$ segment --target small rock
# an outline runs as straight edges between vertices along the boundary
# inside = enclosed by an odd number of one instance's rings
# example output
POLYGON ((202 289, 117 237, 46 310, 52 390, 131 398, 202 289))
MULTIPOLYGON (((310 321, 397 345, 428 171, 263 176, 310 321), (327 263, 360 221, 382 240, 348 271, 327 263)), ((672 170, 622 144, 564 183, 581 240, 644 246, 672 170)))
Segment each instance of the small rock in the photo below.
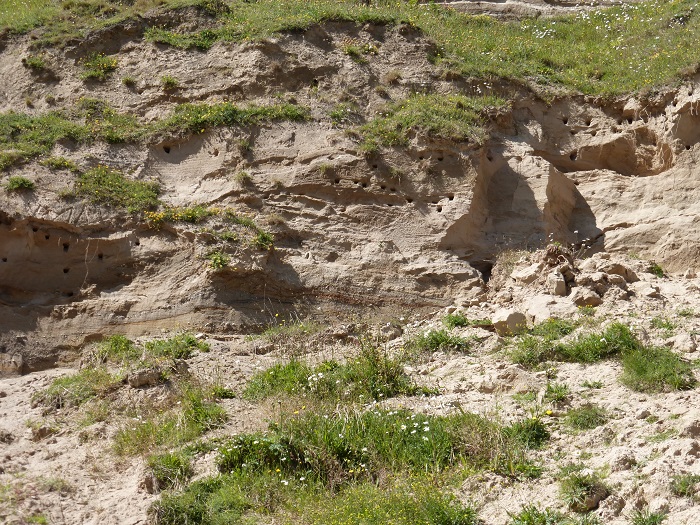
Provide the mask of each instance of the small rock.
POLYGON ((10 444, 14 441, 14 437, 12 433, 6 430, 2 429, 0 429, 0 442, 8 444, 10 444))
POLYGON ((670 343, 673 348, 678 351, 687 353, 691 353, 696 351, 697 347, 696 343, 691 335, 687 333, 681 333, 667 340, 667 343, 670 343))
POLYGON ((629 470, 633 466, 637 464, 636 458, 633 453, 629 450, 625 449, 621 449, 613 453, 610 462, 611 471, 616 472, 629 470))
POLYGON ((492 393, 497 389, 496 385, 493 381, 489 380, 484 380, 486 381, 482 381, 477 387, 477 390, 482 393, 492 393))
POLYGON ((146 386, 150 386, 158 384, 161 380, 161 371, 157 368, 149 368, 145 369, 141 369, 130 373, 127 377, 127 381, 130 386, 134 388, 138 388, 146 386))
POLYGON ((683 437, 697 438, 700 437, 700 420, 693 420, 684 425, 680 432, 680 436, 683 437))
POLYGON ((594 291, 587 288, 576 287, 570 296, 571 301, 578 306, 583 307, 592 307, 600 305, 603 302, 600 296, 594 291))
POLYGON ((611 495, 599 504, 599 517, 604 520, 604 522, 620 515, 625 506, 625 500, 621 497, 617 495, 611 495))
POLYGON ((401 328, 397 326, 388 323, 381 327, 379 331, 382 338, 387 341, 395 340, 403 334, 403 332, 401 328))
POLYGON ((7 397, 7 393, 4 391, 0 391, 0 398, 4 398, 7 397))
POLYGON ((542 266, 538 263, 535 263, 530 266, 513 271, 511 275, 514 279, 525 284, 529 284, 536 280, 542 270, 542 266))
POLYGON ((492 318, 493 325, 498 335, 509 335, 516 334, 524 330, 527 326, 526 316, 521 312, 510 309, 501 309, 496 312, 492 318))
POLYGON ((651 412, 647 409, 645 408, 638 410, 634 417, 638 420, 642 420, 645 419, 651 415, 651 412))
POLYGON ((618 287, 624 290, 627 290, 627 282, 622 276, 614 274, 610 274, 612 275, 608 275, 608 279, 609 283, 618 287))
POLYGON ((669 509, 669 502, 666 498, 658 497, 653 499, 649 502, 648 509, 650 513, 666 514, 669 509))
POLYGON ((697 277, 697 275, 695 271, 691 269, 687 269, 684 274, 684 278, 689 279, 693 279, 697 277))
POLYGON ((32 441, 38 441, 50 435, 55 432, 55 429, 47 425, 40 425, 42 426, 32 428, 32 441))
POLYGON ((566 282, 563 275, 557 272, 552 272, 547 277, 547 288, 549 292, 554 295, 561 296, 565 296, 567 291, 566 282))
POLYGON ((605 265, 600 268, 600 270, 610 275, 616 275, 622 277, 627 283, 631 283, 639 281, 639 277, 637 275, 633 270, 626 266, 620 263, 613 262, 605 265))

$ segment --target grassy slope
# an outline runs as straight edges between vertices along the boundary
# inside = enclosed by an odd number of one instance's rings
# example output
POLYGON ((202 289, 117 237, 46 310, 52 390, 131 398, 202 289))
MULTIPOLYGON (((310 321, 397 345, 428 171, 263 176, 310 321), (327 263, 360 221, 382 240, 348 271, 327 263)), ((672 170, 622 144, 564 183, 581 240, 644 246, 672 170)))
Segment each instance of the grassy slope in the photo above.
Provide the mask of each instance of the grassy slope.
MULTIPOLYGON (((502 77, 516 79, 530 79, 540 83, 559 85, 588 94, 618 94, 667 84, 695 69, 699 63, 692 47, 700 35, 700 14, 691 10, 694 4, 691 0, 654 1, 550 19, 530 19, 519 22, 501 22, 488 17, 466 15, 442 6, 378 1, 369 7, 350 0, 232 1, 226 9, 213 2, 195 2, 188 0, 165 1, 165 7, 196 5, 218 14, 220 24, 217 29, 192 35, 176 35, 158 30, 149 34, 152 38, 185 47, 206 47, 217 40, 261 39, 282 31, 299 30, 327 20, 337 20, 396 24, 404 22, 418 27, 438 44, 437 61, 461 74, 477 77, 502 77)), ((92 0, 79 5, 67 2, 61 7, 51 0, 28 0, 20 4, 15 0, 0 0, 0 25, 20 32, 44 23, 52 34, 112 23, 153 7, 153 0, 142 0, 129 7, 92 0)))

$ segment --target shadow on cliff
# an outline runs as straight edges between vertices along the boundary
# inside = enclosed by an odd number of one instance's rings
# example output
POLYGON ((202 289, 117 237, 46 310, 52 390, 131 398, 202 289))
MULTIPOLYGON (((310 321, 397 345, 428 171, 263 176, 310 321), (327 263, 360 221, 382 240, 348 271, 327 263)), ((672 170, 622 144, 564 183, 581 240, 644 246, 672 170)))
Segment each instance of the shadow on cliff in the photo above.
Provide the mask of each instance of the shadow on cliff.
POLYGON ((440 243, 440 248, 452 252, 480 271, 487 281, 497 255, 507 250, 518 249, 532 250, 543 247, 546 243, 554 241, 578 248, 586 238, 601 242, 604 234, 596 225, 596 219, 590 207, 576 187, 574 182, 544 159, 534 156, 521 157, 515 156, 505 157, 497 147, 483 149, 478 162, 472 201, 468 212, 453 223, 446 231, 440 243))

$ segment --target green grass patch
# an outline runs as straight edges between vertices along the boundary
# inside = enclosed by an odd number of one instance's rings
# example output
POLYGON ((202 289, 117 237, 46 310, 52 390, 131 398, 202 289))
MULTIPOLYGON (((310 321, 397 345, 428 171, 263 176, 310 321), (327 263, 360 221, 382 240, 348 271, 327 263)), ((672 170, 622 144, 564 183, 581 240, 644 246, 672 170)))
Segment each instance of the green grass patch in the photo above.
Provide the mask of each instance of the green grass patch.
POLYGON ((80 169, 75 163, 70 160, 63 157, 48 157, 41 162, 41 165, 45 166, 53 170, 66 170, 75 173, 79 173, 80 169))
POLYGON ((248 399, 258 400, 277 395, 296 395, 330 401, 368 402, 372 399, 376 401, 400 395, 435 394, 435 390, 417 386, 404 371, 404 363, 400 360, 389 357, 381 349, 365 344, 358 356, 342 364, 335 361, 326 361, 314 367, 295 359, 285 364, 278 364, 253 376, 246 387, 244 394, 248 399))
POLYGON ((518 513, 510 515, 510 520, 507 525, 566 525, 566 516, 558 511, 548 508, 542 510, 538 507, 534 505, 527 505, 521 509, 518 513))
POLYGON ((609 491, 597 472, 589 472, 583 469, 581 464, 581 468, 563 469, 559 476, 560 492, 560 496, 572 511, 584 513, 590 511, 586 504, 590 498, 597 496, 601 499, 605 497, 609 491))
MULTIPOLYGON (((692 0, 632 3, 599 10, 578 10, 575 14, 559 17, 526 18, 520 21, 504 21, 485 16, 472 16, 444 6, 379 0, 368 5, 350 0, 290 0, 282 3, 271 0, 232 3, 225 9, 210 10, 210 2, 179 0, 165 0, 165 8, 194 4, 218 17, 218 25, 211 29, 189 33, 177 33, 161 29, 150 29, 146 35, 150 40, 186 48, 208 49, 217 40, 240 41, 265 39, 281 32, 300 31, 327 21, 390 24, 406 23, 421 31, 437 44, 433 58, 437 65, 464 76, 489 79, 496 77, 560 86, 588 94, 612 95, 649 89, 670 83, 691 73, 697 64, 693 54, 693 45, 700 33, 700 16, 696 11, 692 0)), ((145 12, 157 5, 154 0, 122 4, 93 0, 56 4, 47 0, 30 0, 20 3, 15 0, 2 0, 8 8, 0 11, 0 26, 23 32, 40 25, 47 25, 42 41, 66 40, 87 29, 108 25, 145 12)), ((364 58, 363 49, 358 49, 359 57, 364 58)), ((95 67, 98 77, 103 68, 95 67)))
POLYGON ((319 499, 316 505, 309 505, 304 514, 304 522, 312 525, 477 525, 481 522, 474 507, 462 503, 449 493, 439 488, 417 481, 411 483, 401 483, 390 488, 382 489, 368 482, 350 487, 339 496, 328 501, 319 499))
POLYGON ((572 428, 576 430, 591 430, 606 423, 608 419, 607 412, 601 408, 591 403, 588 403, 577 408, 574 408, 568 411, 565 417, 565 423, 572 428))
POLYGON ((185 332, 165 339, 150 341, 144 345, 147 352, 156 357, 166 357, 172 359, 187 359, 191 357, 195 351, 206 352, 210 351, 210 347, 206 342, 198 340, 193 334, 185 332))
POLYGON ((404 410, 330 413, 318 410, 282 417, 271 433, 236 436, 220 447, 217 465, 221 473, 252 472, 280 472, 283 476, 320 480, 330 485, 361 480, 372 480, 379 472, 386 471, 422 473, 440 473, 459 463, 467 463, 476 468, 489 468, 508 476, 519 477, 533 474, 520 438, 521 431, 508 430, 478 415, 465 413, 447 416, 430 416, 417 414, 404 410))
POLYGON ((104 81, 117 69, 118 61, 116 57, 109 56, 99 53, 93 53, 79 61, 80 65, 84 69, 80 76, 84 80, 93 80, 104 81))
POLYGON ((361 138, 361 149, 369 153, 378 151, 380 147, 407 146, 412 133, 420 133, 426 136, 461 141, 469 141, 481 143, 486 137, 484 112, 487 108, 506 104, 503 100, 492 97, 471 97, 460 95, 415 94, 400 102, 390 104, 382 114, 358 129, 357 132, 361 138))
POLYGON ((682 474, 673 475, 671 482, 670 487, 673 494, 679 497, 683 497, 694 498, 698 492, 700 481, 700 475, 686 473, 682 474))
POLYGON ((447 330, 441 329, 439 330, 430 330, 417 335, 409 339, 405 344, 405 348, 411 356, 419 357, 424 354, 439 351, 465 351, 469 349, 470 345, 470 341, 460 336, 452 335, 447 330))
POLYGON ((122 381, 120 376, 112 374, 103 367, 87 367, 75 374, 55 379, 49 387, 36 393, 32 397, 32 401, 54 409, 58 409, 71 406, 78 406, 95 397, 103 396, 119 387, 122 381))
POLYGON ((98 166, 81 174, 74 184, 73 195, 85 198, 91 203, 126 209, 130 213, 135 213, 154 208, 159 205, 158 195, 160 191, 159 185, 154 182, 137 181, 128 179, 119 171, 103 166, 98 166))
POLYGON ((86 127, 70 121, 61 112, 52 112, 39 116, 33 116, 12 112, 0 113, 0 170, 6 169, 18 162, 44 154, 48 153, 55 143, 63 139, 69 139, 79 143, 89 141, 89 131, 86 127))
POLYGON ((157 449, 178 446, 193 440, 209 430, 219 427, 228 419, 225 410, 210 399, 204 389, 185 384, 181 389, 177 401, 172 403, 173 408, 165 412, 155 413, 149 416, 125 423, 117 432, 114 438, 113 448, 116 454, 123 456, 130 455, 147 454, 157 449))
POLYGON ((642 392, 657 392, 692 389, 697 382, 694 374, 692 365, 681 358, 669 349, 660 347, 637 348, 625 354, 622 359, 623 373, 620 379, 624 385, 634 390, 642 392))
POLYGON ((33 191, 35 188, 35 183, 27 178, 20 176, 11 176, 5 186, 6 191, 11 192, 33 191))
POLYGON ((630 520, 631 525, 659 525, 666 520, 666 512, 653 512, 648 509, 634 509, 631 515, 630 520))
POLYGON ((487 326, 491 324, 491 321, 487 319, 477 319, 475 320, 467 318, 464 314, 458 312, 445 315, 443 322, 448 329, 453 329, 459 327, 482 326, 487 326))
POLYGON ((168 452, 162 454, 149 456, 147 463, 152 472, 159 490, 170 489, 176 488, 183 485, 193 475, 192 460, 190 455, 182 451, 168 452))
POLYGON ((548 326, 540 332, 548 335, 538 336, 531 333, 522 336, 517 339, 511 352, 511 357, 514 362, 530 367, 534 367, 546 361, 551 360, 569 362, 592 363, 643 347, 627 326, 620 323, 614 323, 601 333, 595 334, 583 334, 569 342, 556 344, 557 335, 563 330, 567 330, 571 327, 567 323, 556 327, 548 326))
POLYGON ((49 153, 57 142, 67 139, 79 144, 89 143, 100 140, 110 143, 156 142, 167 136, 202 133, 213 127, 222 126, 244 126, 279 120, 302 120, 308 117, 308 109, 287 103, 265 106, 252 106, 241 108, 230 103, 206 104, 184 104, 176 106, 171 115, 149 124, 141 124, 134 115, 117 112, 104 101, 85 97, 80 99, 71 111, 56 111, 34 116, 18 113, 12 111, 0 114, 0 170, 4 170, 14 165, 49 153))

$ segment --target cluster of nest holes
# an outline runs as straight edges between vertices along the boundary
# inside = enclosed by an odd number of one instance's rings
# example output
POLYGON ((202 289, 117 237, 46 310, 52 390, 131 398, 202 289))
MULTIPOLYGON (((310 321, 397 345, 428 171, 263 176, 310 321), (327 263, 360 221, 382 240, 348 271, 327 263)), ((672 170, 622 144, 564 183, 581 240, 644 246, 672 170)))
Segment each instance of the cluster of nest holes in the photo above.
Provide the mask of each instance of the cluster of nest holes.
MULTIPOLYGON (((393 193, 397 193, 398 191, 396 187, 386 185, 383 183, 379 186, 381 190, 388 190, 393 193)), ((363 188, 368 188, 368 182, 361 180, 353 180, 352 182, 357 185, 363 188)), ((439 205, 439 200, 432 199, 431 204, 437 205, 437 211, 442 213, 443 209, 443 205, 439 205)), ((415 202, 413 198, 409 196, 405 196, 405 199, 408 204, 415 202)), ((448 194, 447 199, 452 202, 455 198, 455 194, 448 194)), ((341 180, 340 178, 335 178, 333 183, 337 185, 340 184, 341 180)), ((391 203, 386 203, 386 207, 391 207, 394 205, 391 203)))

